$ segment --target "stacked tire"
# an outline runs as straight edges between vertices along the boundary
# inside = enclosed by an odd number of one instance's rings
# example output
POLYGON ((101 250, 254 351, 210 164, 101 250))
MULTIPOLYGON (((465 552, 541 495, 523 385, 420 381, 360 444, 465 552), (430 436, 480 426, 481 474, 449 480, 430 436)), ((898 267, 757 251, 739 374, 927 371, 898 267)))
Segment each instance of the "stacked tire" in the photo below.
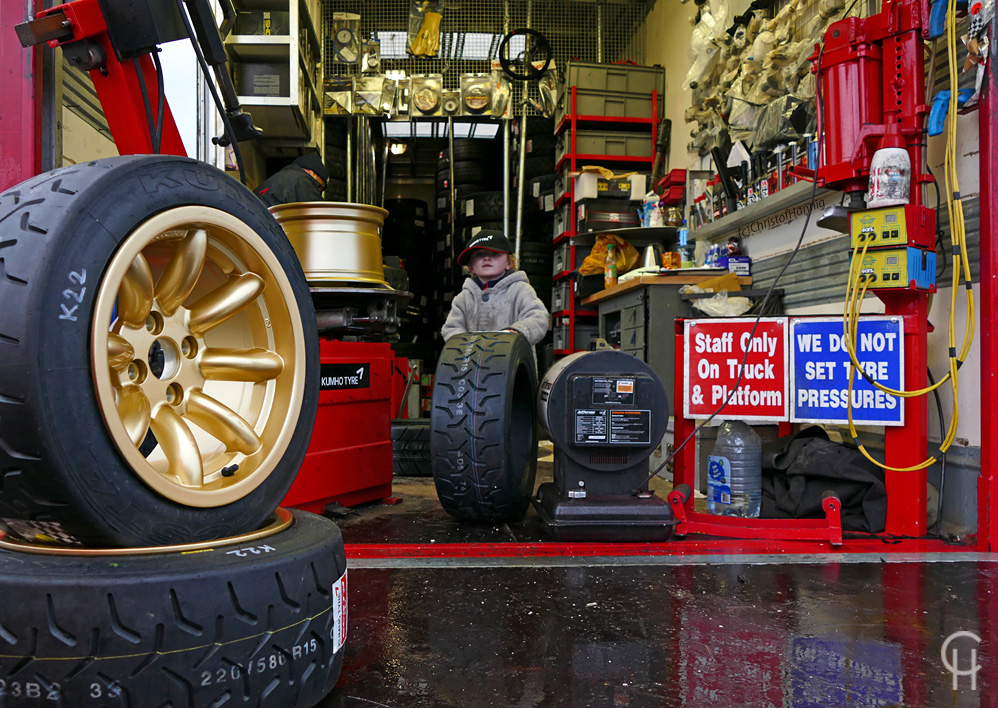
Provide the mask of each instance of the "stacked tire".
MULTIPOLYGON (((502 164, 501 145, 498 140, 472 139, 454 140, 453 153, 454 160, 453 173, 454 185, 458 198, 475 193, 502 189, 503 170, 495 168, 502 164)), ((451 172, 449 151, 444 151, 439 154, 436 179, 437 197, 437 213, 450 213, 450 186, 451 172)))
POLYGON ((327 200, 337 202, 347 202, 347 152, 346 121, 327 121, 325 133, 325 163, 329 177, 324 195, 327 200))
MULTIPOLYGON (((526 152, 525 165, 525 179, 528 183, 534 178, 555 174, 555 165, 556 141, 554 134, 554 120, 538 116, 527 118, 526 152)), ((514 162, 514 174, 518 174, 519 157, 518 153, 520 145, 519 131, 521 127, 521 122, 517 120, 514 124, 515 137, 513 154, 514 162)))
MULTIPOLYGON (((550 310, 552 306, 553 283, 552 279, 555 187, 555 167, 556 143, 553 120, 539 117, 528 117, 526 141, 523 240, 532 243, 531 248, 521 247, 521 266, 526 272, 538 295, 550 310)), ((545 353, 553 341, 553 334, 549 333, 537 346, 538 361, 542 366, 551 359, 545 353)), ((513 124, 517 137, 515 144, 518 152, 520 146, 519 133, 522 124, 518 121, 513 124)), ((518 174, 519 160, 516 152, 514 173, 518 174)))
POLYGON ((429 361, 435 357, 434 344, 435 319, 432 312, 432 296, 436 283, 432 230, 429 207, 425 201, 409 198, 398 198, 385 201, 385 207, 388 212, 382 234, 382 250, 385 257, 398 256, 408 276, 408 289, 413 295, 400 314, 402 320, 399 333, 399 340, 393 350, 400 356, 429 361))
POLYGON ((4 277, 0 278, 0 522, 0 704, 5 706, 220 705, 232 700, 253 705, 312 706, 332 689, 340 670, 345 629, 346 567, 342 539, 336 525, 318 516, 276 509, 290 487, 307 450, 318 401, 318 339, 308 284, 289 241, 265 206, 241 184, 205 163, 173 156, 124 156, 75 165, 37 176, 0 194, 4 277))

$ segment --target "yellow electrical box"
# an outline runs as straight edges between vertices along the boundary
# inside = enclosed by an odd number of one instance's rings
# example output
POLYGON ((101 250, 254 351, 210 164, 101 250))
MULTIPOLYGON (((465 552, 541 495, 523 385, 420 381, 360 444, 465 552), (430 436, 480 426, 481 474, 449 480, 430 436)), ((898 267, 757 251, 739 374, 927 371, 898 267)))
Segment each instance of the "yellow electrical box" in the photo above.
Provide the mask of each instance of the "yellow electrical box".
POLYGON ((866 252, 859 270, 860 277, 873 275, 873 281, 869 285, 870 290, 883 289, 909 289, 936 292, 936 254, 933 250, 909 248, 883 249, 866 252))
POLYGON ((921 248, 933 248, 935 243, 935 210, 908 204, 863 210, 850 213, 850 231, 852 248, 861 249, 865 244, 869 248, 914 246, 921 248))

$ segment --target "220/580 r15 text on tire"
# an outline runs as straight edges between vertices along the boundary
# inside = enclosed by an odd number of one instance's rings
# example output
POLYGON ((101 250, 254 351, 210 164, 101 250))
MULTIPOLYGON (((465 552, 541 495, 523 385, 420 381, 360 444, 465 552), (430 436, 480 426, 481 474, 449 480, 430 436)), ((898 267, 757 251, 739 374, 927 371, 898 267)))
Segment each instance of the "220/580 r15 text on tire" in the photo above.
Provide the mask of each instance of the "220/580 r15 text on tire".
POLYGON ((445 345, 436 368, 432 401, 430 445, 434 480, 441 506, 451 515, 462 520, 486 522, 518 521, 526 514, 535 479, 537 455, 534 396, 537 385, 537 375, 530 344, 522 335, 504 332, 481 332, 454 335, 445 345))
POLYGON ((294 511, 294 525, 267 537, 190 552, 175 550, 147 555, 59 556, 0 550, 0 705, 9 708, 48 706, 75 708, 247 705, 256 708, 311 708, 333 688, 341 669, 345 637, 346 563, 340 530, 325 518, 294 511))
POLYGON ((284 497, 304 457, 317 406, 318 343, 312 304, 300 263, 276 220, 250 191, 217 169, 190 159, 166 156, 131 156, 81 164, 40 175, 0 194, 0 457, 0 517, 18 536, 72 545, 107 546, 166 545, 233 536, 258 528, 284 497))

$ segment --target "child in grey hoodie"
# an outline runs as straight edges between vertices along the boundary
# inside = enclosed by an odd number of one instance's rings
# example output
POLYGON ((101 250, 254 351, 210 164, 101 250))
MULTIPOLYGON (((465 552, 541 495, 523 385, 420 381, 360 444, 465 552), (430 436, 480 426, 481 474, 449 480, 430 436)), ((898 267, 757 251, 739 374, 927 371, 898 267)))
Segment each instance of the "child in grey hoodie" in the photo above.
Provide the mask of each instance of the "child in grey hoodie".
POLYGON ((533 346, 543 339, 549 328, 549 313, 523 273, 512 269, 511 254, 512 249, 509 240, 499 231, 481 230, 458 256, 458 264, 468 266, 471 276, 465 282, 461 291, 453 301, 450 312, 441 332, 445 341, 458 333, 487 331, 509 331, 521 333, 533 346))

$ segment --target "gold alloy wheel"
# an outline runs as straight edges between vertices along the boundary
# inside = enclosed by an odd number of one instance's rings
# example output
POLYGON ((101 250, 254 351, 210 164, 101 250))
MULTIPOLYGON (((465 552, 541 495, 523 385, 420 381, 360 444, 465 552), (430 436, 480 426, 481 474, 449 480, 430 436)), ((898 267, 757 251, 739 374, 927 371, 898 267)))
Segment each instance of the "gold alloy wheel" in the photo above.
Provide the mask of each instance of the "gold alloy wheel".
MULTIPOLYGON (((91 548, 53 545, 37 541, 28 541, 7 535, 0 527, 0 550, 67 557, 95 557, 149 555, 156 555, 170 553, 187 553, 210 550, 260 541, 290 528, 294 522, 294 517, 290 511, 279 506, 265 525, 258 530, 235 536, 209 541, 163 546, 120 548, 91 548)), ((259 550, 253 548, 237 551, 249 556, 253 555, 259 550)))
POLYGON ((91 335, 91 352, 97 397, 110 437, 133 472, 149 487, 174 502, 191 507, 214 507, 232 503, 253 491, 274 471, 295 433, 304 392, 306 362, 303 326, 292 285, 278 259, 260 235, 239 219, 221 210, 200 206, 172 208, 147 220, 126 237, 113 257, 98 290, 91 335))

